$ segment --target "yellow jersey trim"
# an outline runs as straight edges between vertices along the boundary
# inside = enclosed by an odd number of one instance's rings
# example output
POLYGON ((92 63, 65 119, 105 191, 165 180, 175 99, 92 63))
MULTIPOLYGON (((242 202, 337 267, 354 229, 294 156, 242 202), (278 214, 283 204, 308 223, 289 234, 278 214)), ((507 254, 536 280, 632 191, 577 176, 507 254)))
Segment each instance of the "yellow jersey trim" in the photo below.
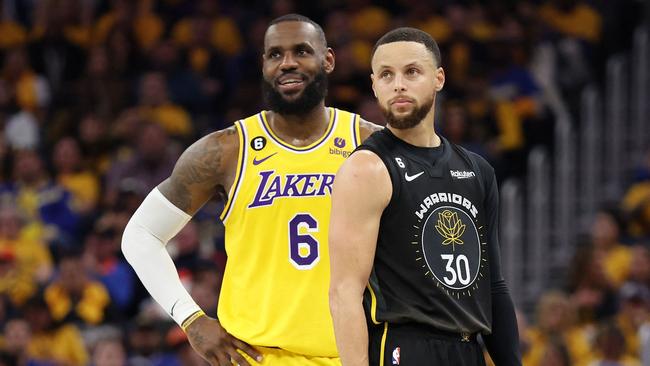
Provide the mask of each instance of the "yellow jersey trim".
POLYGON ((246 134, 246 130, 243 121, 237 121, 234 125, 238 133, 239 142, 237 168, 234 181, 229 191, 228 196, 221 215, 220 216, 221 221, 225 223, 227 220, 232 207, 234 204, 244 172, 246 164, 246 152, 247 148, 246 145, 247 141, 246 134))
POLYGON ((330 118, 328 126, 325 133, 318 139, 314 142, 304 147, 300 147, 289 144, 285 142, 276 135, 271 128, 268 122, 266 115, 266 111, 262 111, 260 114, 262 123, 262 128, 271 138, 273 140, 281 146, 295 152, 304 152, 309 151, 321 145, 325 141, 326 141, 335 129, 337 110, 334 108, 329 107, 327 108, 330 113, 330 118))
POLYGON ((381 341, 380 354, 380 361, 379 365, 384 365, 385 346, 387 337, 388 324, 386 321, 384 324, 384 330, 381 341))
POLYGON ((371 295, 371 319, 374 324, 380 324, 376 319, 376 311, 377 303, 376 296, 370 284, 368 284, 367 287, 368 288, 371 295))

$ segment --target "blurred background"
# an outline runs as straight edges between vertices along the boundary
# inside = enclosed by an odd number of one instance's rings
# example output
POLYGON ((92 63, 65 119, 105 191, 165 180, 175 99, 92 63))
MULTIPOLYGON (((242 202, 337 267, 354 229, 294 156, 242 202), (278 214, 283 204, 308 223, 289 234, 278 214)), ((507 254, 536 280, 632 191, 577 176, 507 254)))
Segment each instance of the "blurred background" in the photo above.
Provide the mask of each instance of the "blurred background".
MULTIPOLYGON (((306 2, 279 0, 233 2, 222 0, 0 0, 0 319, 0 365, 201 365, 182 332, 150 298, 120 253, 121 232, 146 193, 168 176, 181 151, 197 138, 264 109, 260 89, 263 36, 269 20, 292 11, 307 15, 322 25, 336 54, 336 69, 331 77, 327 104, 356 112, 376 124, 384 122, 370 90, 369 54, 374 43, 384 32, 398 26, 414 26, 429 32, 441 46, 447 82, 437 101, 437 130, 452 141, 482 155, 495 167, 501 190, 501 244, 504 273, 517 306, 525 365, 650 365, 650 121, 650 68, 649 41, 650 7, 647 1, 547 0, 509 1, 329 0, 306 2)), ((184 283, 207 314, 215 315, 224 263, 223 228, 218 219, 223 203, 215 200, 204 207, 168 246, 184 283)))

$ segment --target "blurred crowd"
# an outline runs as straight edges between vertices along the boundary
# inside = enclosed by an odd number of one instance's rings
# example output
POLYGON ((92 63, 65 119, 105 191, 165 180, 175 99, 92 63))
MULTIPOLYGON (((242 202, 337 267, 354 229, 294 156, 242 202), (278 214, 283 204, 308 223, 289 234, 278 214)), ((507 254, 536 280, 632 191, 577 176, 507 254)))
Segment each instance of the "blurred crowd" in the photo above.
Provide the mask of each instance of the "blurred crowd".
MULTIPOLYGON (((630 366, 642 366, 642 353, 648 354, 650 347, 650 182, 650 175, 646 175, 646 180, 633 184, 627 194, 623 203, 608 205, 598 211, 589 230, 581 241, 568 268, 568 276, 562 288, 549 290, 541 296, 531 317, 517 313, 525 365, 578 366, 603 366, 607 365, 630 366), (639 189, 645 190, 644 196, 636 196, 639 189)), ((650 174, 650 160, 645 172, 650 174)))
MULTIPOLYGON (((321 23, 336 55, 336 69, 330 78, 327 104, 359 113, 366 119, 382 124, 384 120, 371 94, 369 56, 374 42, 387 30, 404 25, 418 27, 430 33, 440 45, 447 77, 444 93, 439 96, 438 130, 450 140, 484 156, 495 166, 499 180, 523 174, 527 152, 537 143, 552 147, 553 125, 559 99, 574 116, 579 112, 578 91, 589 83, 601 83, 606 56, 629 49, 643 2, 629 0, 597 2, 574 0, 505 1, 335 0, 305 3, 289 0, 235 2, 222 0, 0 0, 0 283, 0 365, 200 365, 181 331, 146 293, 120 252, 121 232, 145 195, 169 175, 181 151, 199 136, 227 126, 264 108, 260 89, 262 37, 271 18, 297 11, 321 23)), ((650 157, 620 204, 600 211, 571 268, 573 273, 563 291, 551 291, 540 299, 537 313, 528 322, 521 313, 522 348, 527 365, 605 365, 597 360, 638 366, 640 347, 639 335, 648 324, 650 300, 650 157)), ((207 314, 215 315, 225 255, 223 247, 223 229, 217 218, 223 204, 217 200, 205 206, 168 246, 184 283, 207 314)))

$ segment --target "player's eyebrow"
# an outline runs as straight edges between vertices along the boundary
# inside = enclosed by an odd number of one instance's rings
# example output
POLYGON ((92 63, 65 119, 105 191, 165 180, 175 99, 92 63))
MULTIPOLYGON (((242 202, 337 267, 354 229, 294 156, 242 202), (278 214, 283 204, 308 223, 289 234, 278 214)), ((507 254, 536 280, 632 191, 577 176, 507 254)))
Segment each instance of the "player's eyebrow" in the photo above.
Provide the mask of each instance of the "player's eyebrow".
POLYGON ((385 64, 381 64, 378 66, 378 70, 381 71, 388 69, 393 69, 397 68, 400 69, 404 69, 412 67, 418 68, 422 68, 423 66, 422 64, 416 61, 414 61, 402 66, 397 66, 385 64))
POLYGON ((416 61, 413 61, 408 64, 404 65, 403 68, 416 67, 421 67, 421 64, 416 61))
POLYGON ((379 70, 391 69, 395 67, 393 66, 384 64, 380 64, 378 67, 378 71, 379 70))
MULTIPOLYGON (((315 48, 308 42, 299 42, 301 43, 294 44, 290 46, 291 49, 296 50, 305 50, 311 53, 315 53, 315 48)), ((275 52, 281 52, 285 50, 285 47, 277 45, 278 46, 272 46, 268 48, 265 52, 265 54, 269 54, 275 52)))
POLYGON ((306 42, 302 42, 295 45, 294 44, 294 49, 306 49, 312 51, 314 51, 314 48, 310 43, 306 42))
POLYGON ((269 54, 276 51, 281 51, 282 49, 282 47, 278 46, 272 46, 265 50, 264 54, 269 54))

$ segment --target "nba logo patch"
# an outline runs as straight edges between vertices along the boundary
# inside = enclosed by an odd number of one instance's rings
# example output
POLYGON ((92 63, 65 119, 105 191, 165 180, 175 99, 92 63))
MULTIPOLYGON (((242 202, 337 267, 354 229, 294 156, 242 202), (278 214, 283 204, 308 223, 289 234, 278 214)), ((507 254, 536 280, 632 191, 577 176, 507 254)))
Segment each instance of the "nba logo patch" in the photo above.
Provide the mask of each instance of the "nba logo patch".
POLYGON ((392 365, 400 365, 400 347, 397 347, 393 350, 392 355, 392 365))

